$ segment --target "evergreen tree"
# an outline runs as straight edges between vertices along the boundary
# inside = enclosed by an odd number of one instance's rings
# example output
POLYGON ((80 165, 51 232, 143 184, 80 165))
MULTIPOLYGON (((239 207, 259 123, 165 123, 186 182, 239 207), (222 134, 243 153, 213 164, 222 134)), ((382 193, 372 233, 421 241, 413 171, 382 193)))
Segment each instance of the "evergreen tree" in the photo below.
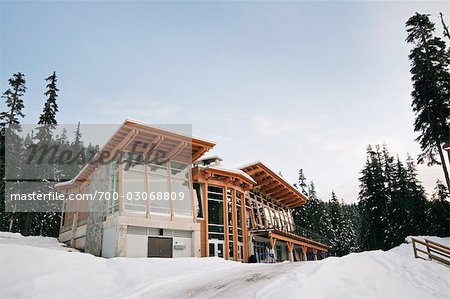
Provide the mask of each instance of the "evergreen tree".
POLYGON ((405 207, 408 212, 408 217, 410 220, 407 227, 405 237, 409 235, 421 235, 427 233, 426 224, 426 217, 425 212, 427 203, 426 194, 425 190, 418 178, 418 176, 415 163, 412 157, 408 154, 406 162, 406 168, 407 190, 408 193, 406 205, 405 207))
POLYGON ((412 81, 413 81, 412 104, 413 110, 416 115, 414 126, 414 130, 419 133, 417 140, 421 147, 422 152, 419 158, 419 163, 427 161, 429 165, 436 164, 441 164, 444 172, 447 187, 450 188, 450 180, 442 149, 442 145, 449 140, 450 112, 450 75, 449 71, 450 55, 446 48, 445 42, 439 38, 434 36, 435 25, 429 19, 429 15, 417 13, 407 21, 406 26, 408 35, 406 41, 414 45, 410 53, 412 81), (439 160, 435 156, 439 154, 439 160))
POLYGON ((450 237, 450 195, 447 189, 443 183, 438 180, 430 201, 426 210, 426 214, 428 221, 428 234, 443 237, 450 237))
POLYGON ((328 233, 327 237, 331 242, 331 254, 335 255, 340 256, 342 250, 340 241, 339 237, 341 221, 342 221, 341 212, 339 202, 333 190, 332 195, 328 205, 328 215, 330 220, 330 224, 328 233))
POLYGON ((301 190, 303 194, 308 195, 307 188, 306 179, 303 172, 303 169, 300 169, 299 172, 298 185, 301 190))
POLYGON ((380 159, 379 147, 377 145, 375 152, 370 145, 367 150, 367 157, 366 164, 362 172, 362 177, 358 180, 360 180, 359 204, 361 216, 361 233, 360 244, 361 248, 365 250, 382 249, 386 247, 384 235, 388 229, 386 204, 387 200, 386 189, 384 179, 383 168, 380 159))
MULTIPOLYGON (((42 112, 39 119, 37 130, 36 138, 38 146, 50 146, 57 145, 52 135, 56 124, 57 124, 56 115, 58 108, 56 100, 58 96, 56 91, 60 91, 56 88, 57 77, 54 71, 53 74, 44 80, 50 83, 47 84, 47 90, 44 94, 47 98, 42 112)), ((34 234, 45 235, 53 235, 58 232, 59 228, 60 216, 59 212, 32 213, 27 212, 24 233, 26 235, 30 234, 31 230, 31 225, 34 232, 34 234)), ((58 181, 57 176, 59 172, 57 169, 58 165, 51 164, 50 161, 45 161, 41 165, 36 165, 39 170, 39 174, 35 177, 42 179, 38 186, 39 186, 40 190, 36 190, 42 193, 47 193, 53 191, 55 183, 58 181)), ((47 207, 57 209, 59 203, 47 203, 47 207)), ((60 147, 58 151, 62 151, 60 147)))
POLYGON ((23 96, 26 90, 25 82, 25 76, 19 72, 14 74, 13 73, 13 77, 9 79, 10 88, 3 93, 2 98, 5 99, 6 105, 8 108, 8 110, 0 113, 0 123, 3 127, 7 124, 19 124, 19 117, 24 117, 22 110, 24 107, 23 100, 23 96))
POLYGON ((20 131, 20 126, 11 126, 20 124, 19 118, 24 118, 23 107, 24 109, 23 96, 26 91, 26 82, 24 74, 19 72, 14 74, 8 81, 10 86, 1 96, 5 101, 7 110, 0 113, 0 203, 0 230, 12 230, 17 223, 18 214, 14 213, 6 213, 5 200, 5 184, 4 180, 5 176, 5 161, 6 149, 5 145, 6 133, 6 126, 10 125, 9 135, 11 133, 11 142, 18 142, 18 144, 12 144, 9 146, 14 146, 16 155, 11 159, 16 159, 10 169, 12 172, 18 174, 19 169, 11 169, 20 164, 16 161, 21 154, 22 147, 15 131, 20 131))
POLYGON ((58 112, 58 106, 56 101, 58 96, 57 93, 60 90, 56 88, 57 77, 55 72, 44 80, 49 82, 47 85, 47 90, 44 94, 47 98, 46 102, 45 102, 43 111, 40 116, 38 124, 43 124, 47 125, 52 124, 57 124, 56 117, 56 112, 58 112))

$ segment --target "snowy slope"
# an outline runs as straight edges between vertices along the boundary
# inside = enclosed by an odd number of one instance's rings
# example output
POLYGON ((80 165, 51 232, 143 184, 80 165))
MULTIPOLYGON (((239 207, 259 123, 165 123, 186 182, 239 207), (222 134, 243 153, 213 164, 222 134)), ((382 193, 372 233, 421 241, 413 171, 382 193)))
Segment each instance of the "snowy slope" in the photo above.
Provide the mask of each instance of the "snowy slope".
MULTIPOLYGON (((238 297, 281 298, 449 298, 450 290, 450 268, 434 262, 414 259, 411 244, 404 244, 387 252, 375 251, 348 255, 342 258, 330 258, 316 262, 285 263, 277 264, 242 264, 217 258, 147 259, 131 259, 125 258, 105 259, 86 254, 62 250, 56 239, 36 237, 23 237, 16 234, 0 233, 0 298, 188 298, 192 297, 207 298, 234 298, 238 297)), ((436 241, 450 245, 450 238, 443 239, 432 237, 436 241)))

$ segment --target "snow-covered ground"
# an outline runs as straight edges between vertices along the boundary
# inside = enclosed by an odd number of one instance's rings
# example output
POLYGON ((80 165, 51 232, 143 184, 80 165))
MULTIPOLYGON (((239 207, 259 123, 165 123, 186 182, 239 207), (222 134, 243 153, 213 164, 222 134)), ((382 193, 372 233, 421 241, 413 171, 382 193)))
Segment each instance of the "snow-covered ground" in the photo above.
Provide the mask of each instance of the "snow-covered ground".
MULTIPOLYGON (((218 258, 140 259, 123 258, 105 259, 78 252, 70 252, 59 244, 55 238, 23 237, 17 234, 0 233, 0 298, 188 298, 192 297, 207 298, 240 298, 244 297, 285 298, 430 298, 450 298, 450 268, 436 262, 414 259, 411 244, 404 244, 387 252, 375 251, 353 254, 340 258, 328 258, 322 261, 311 262, 269 264, 244 264, 226 261, 218 258)), ((428 237, 438 242, 450 245, 450 238, 428 237)))

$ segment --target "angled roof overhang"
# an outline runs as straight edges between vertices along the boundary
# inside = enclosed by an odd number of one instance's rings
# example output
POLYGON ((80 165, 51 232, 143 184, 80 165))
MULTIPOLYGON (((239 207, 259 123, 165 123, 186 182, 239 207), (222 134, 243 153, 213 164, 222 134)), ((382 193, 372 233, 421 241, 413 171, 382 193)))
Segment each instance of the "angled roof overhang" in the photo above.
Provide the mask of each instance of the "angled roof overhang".
POLYGON ((290 208, 299 207, 307 202, 307 196, 302 193, 292 185, 261 162, 259 161, 241 167, 240 169, 252 177, 257 183, 252 187, 256 189, 282 204, 283 204, 290 208))
POLYGON ((188 163, 191 163, 201 157, 202 155, 215 146, 214 142, 203 139, 197 138, 181 133, 136 121, 126 119, 113 135, 86 166, 85 166, 75 178, 67 182, 56 184, 55 188, 65 188, 83 184, 92 174, 97 168, 100 162, 109 159, 121 152, 131 152, 137 154, 150 155, 163 153, 162 157, 166 159, 170 159, 188 163))
POLYGON ((237 187, 244 191, 251 189, 256 183, 251 176, 247 175, 244 171, 238 169, 226 168, 221 166, 211 165, 204 166, 198 165, 193 168, 193 177, 194 181, 201 182, 206 182, 214 184, 218 183, 225 186, 232 187, 237 187))

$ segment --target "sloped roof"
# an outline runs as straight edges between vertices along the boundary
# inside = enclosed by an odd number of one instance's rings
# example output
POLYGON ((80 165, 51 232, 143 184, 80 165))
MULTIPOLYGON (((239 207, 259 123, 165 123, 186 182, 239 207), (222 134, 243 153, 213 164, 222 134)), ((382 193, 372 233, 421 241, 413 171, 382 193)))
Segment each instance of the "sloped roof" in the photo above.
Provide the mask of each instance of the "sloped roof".
POLYGON ((239 168, 252 177, 257 183, 253 187, 260 190, 261 192, 266 194, 273 199, 291 208, 300 206, 306 203, 308 199, 306 195, 301 192, 296 188, 260 161, 255 161, 257 162, 249 163, 239 168))

